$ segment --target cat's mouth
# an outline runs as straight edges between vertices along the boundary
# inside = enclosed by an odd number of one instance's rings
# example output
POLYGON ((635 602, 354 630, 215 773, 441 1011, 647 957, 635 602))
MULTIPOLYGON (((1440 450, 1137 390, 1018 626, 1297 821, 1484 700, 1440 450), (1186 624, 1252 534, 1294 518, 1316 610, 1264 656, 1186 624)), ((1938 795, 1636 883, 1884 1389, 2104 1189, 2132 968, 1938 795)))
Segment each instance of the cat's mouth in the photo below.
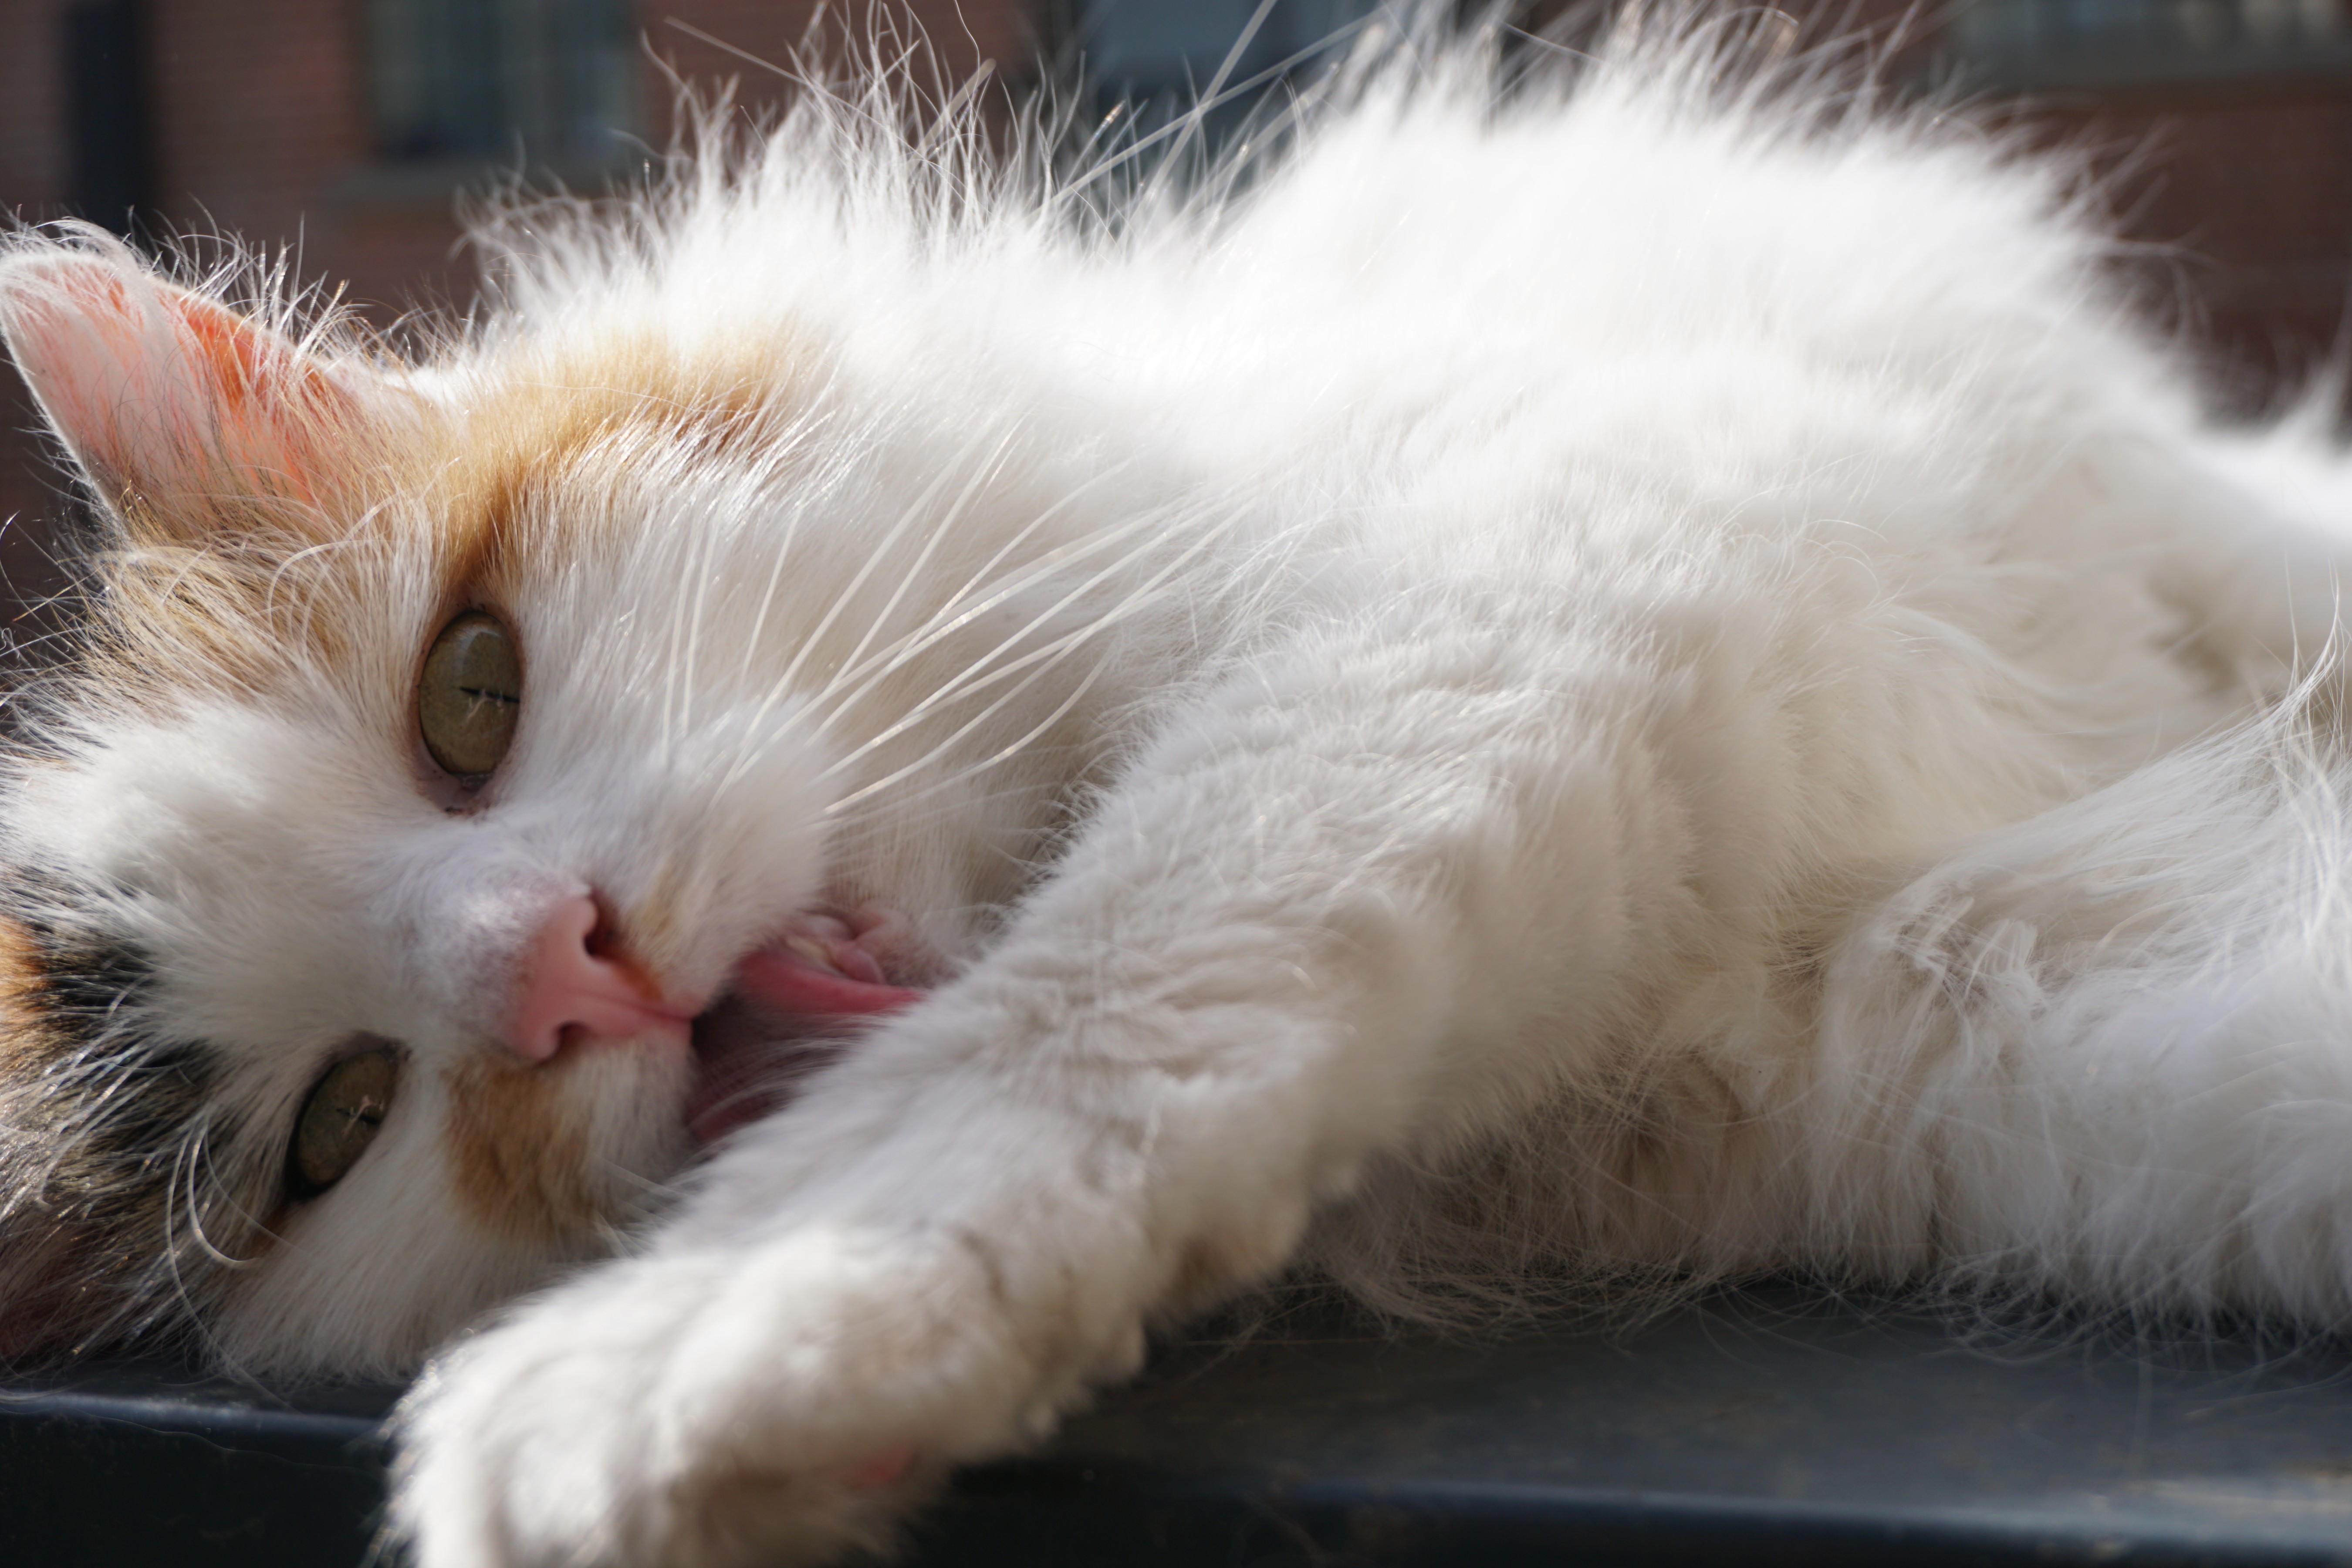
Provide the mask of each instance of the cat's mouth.
POLYGON ((799 917, 781 937, 739 960, 728 990, 691 1025, 697 1073, 684 1110, 688 1129, 698 1143, 707 1145, 782 1105, 800 1079, 830 1059, 862 1027, 921 998, 922 990, 893 984, 885 964, 904 947, 903 924, 887 912, 866 909, 847 917, 819 913, 799 917))

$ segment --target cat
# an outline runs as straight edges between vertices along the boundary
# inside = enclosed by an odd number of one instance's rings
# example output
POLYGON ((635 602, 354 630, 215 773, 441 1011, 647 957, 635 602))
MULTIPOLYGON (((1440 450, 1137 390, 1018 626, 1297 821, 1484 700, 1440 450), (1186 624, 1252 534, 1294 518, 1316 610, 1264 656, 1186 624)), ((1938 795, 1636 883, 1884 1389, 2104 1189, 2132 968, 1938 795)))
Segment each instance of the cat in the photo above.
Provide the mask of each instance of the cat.
POLYGON ((717 118, 633 200, 514 206, 485 224, 490 302, 405 356, 252 271, 177 280, 87 227, 12 234, 0 258, 0 330, 95 505, 71 651, 20 693, 0 825, 8 872, 0 934, 0 1342, 19 1359, 166 1342, 268 1375, 406 1374, 395 1519, 425 1565, 799 1563, 879 1543, 951 1467, 1019 1448, 1142 1360, 1147 1329, 1293 1270, 1395 1312, 1478 1311, 1524 1279, 1623 1298, 1769 1272, 2039 1294, 2120 1309, 2340 1327, 2352 1284, 2352 945, 2337 580, 2352 555, 2352 474, 2315 413, 2230 428, 2114 277, 2095 191, 1950 112, 1886 106, 1725 20, 1630 21, 1591 59, 1500 55, 1496 30, 1402 29, 1190 181, 1196 121, 1066 157, 1036 121, 1009 152, 968 107, 925 119, 888 73, 808 93, 761 136, 717 118))

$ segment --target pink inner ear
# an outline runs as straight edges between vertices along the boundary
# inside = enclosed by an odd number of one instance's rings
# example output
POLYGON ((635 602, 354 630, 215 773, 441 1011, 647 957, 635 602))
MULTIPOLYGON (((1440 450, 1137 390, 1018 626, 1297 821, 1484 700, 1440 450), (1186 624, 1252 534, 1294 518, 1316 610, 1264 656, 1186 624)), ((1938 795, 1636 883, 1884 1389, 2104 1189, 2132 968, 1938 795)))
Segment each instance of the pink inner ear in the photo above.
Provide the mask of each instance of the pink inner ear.
POLYGON ((359 413, 352 396, 289 341, 217 305, 134 269, 134 263, 89 255, 53 252, 0 268, 0 328, 52 423, 96 484, 111 498, 133 491, 162 507, 233 492, 316 501, 324 460, 359 413))

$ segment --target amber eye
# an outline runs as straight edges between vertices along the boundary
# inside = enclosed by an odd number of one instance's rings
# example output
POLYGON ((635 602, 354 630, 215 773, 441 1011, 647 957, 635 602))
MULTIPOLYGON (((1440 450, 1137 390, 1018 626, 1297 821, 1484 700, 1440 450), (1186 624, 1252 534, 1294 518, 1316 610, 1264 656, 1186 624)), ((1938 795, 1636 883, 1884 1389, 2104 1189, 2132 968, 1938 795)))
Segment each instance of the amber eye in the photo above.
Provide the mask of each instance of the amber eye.
POLYGON ((401 1062, 397 1051, 388 1046, 347 1058, 331 1068, 313 1089, 299 1114, 289 1156, 288 1184, 290 1194, 298 1199, 317 1196, 345 1175, 357 1163, 378 1133, 394 1100, 401 1062))
POLYGON ((500 620, 481 610, 468 610, 453 618, 437 635, 425 658, 417 687, 417 713, 422 738, 434 762, 449 774, 476 780, 495 771, 512 743, 521 705, 521 668, 515 638, 500 620))

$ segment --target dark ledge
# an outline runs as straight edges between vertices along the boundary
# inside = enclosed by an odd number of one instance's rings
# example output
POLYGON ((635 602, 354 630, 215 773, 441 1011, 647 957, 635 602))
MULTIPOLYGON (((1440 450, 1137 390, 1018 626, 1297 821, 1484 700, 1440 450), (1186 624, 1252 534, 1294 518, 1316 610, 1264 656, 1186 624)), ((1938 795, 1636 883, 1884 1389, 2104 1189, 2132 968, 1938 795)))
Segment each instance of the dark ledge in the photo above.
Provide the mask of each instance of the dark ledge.
MULTIPOLYGON (((1146 1382, 1108 1400, 1041 1456, 969 1473, 919 1529, 907 1563, 930 1568, 1111 1568, 1147 1564, 1254 1568, 1554 1564, 2352 1564, 2352 1351, 2341 1345, 2288 1351, 2243 1339, 2173 1347, 1956 1329, 1949 1320, 1777 1289, 1727 1298, 1629 1333, 1553 1332, 1473 1345, 1284 1325, 1236 1344, 1201 1342, 1166 1352, 1146 1382)), ((17 1568, 359 1563, 380 1507, 384 1447, 374 1429, 391 1390, 346 1390, 275 1397, 153 1367, 118 1366, 16 1387, 0 1398, 0 1561, 17 1568)))

